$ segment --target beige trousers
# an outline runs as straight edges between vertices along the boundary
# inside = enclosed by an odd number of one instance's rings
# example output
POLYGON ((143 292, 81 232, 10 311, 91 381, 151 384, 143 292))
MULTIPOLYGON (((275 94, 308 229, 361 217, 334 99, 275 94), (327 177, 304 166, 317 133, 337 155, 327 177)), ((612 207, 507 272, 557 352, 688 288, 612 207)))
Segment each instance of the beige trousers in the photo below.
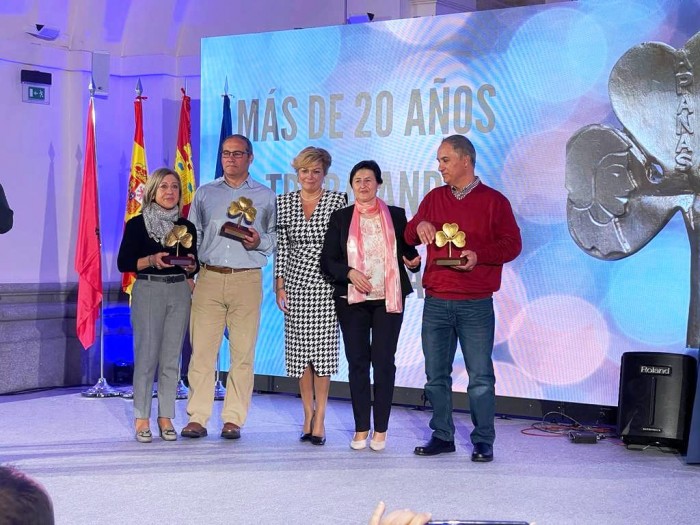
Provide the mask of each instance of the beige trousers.
POLYGON ((258 269, 222 274, 202 268, 193 294, 190 321, 190 331, 192 351, 188 374, 189 386, 189 398, 187 409, 191 421, 206 426, 213 409, 216 362, 224 331, 224 327, 228 327, 229 339, 230 365, 221 417, 222 421, 244 426, 252 395, 254 376, 254 356, 260 318, 260 309, 262 301, 262 271, 258 269))

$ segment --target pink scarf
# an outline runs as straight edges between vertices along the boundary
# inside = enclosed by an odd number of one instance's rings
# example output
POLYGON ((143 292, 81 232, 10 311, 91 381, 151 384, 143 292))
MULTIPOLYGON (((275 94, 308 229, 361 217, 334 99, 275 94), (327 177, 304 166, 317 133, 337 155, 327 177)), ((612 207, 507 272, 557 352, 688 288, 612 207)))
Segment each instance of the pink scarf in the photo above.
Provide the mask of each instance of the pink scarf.
MULTIPOLYGON (((385 253, 384 263, 386 312, 391 313, 401 313, 403 309, 400 279, 398 265, 396 257, 396 239, 393 224, 388 207, 385 202, 377 197, 371 204, 363 204, 355 202, 354 209, 349 230, 347 245, 348 265, 366 275, 364 264, 364 251, 360 226, 360 216, 364 214, 372 215, 378 211, 380 219, 384 241, 385 253)), ((348 284, 348 303, 352 304, 366 301, 365 295, 357 291, 352 283, 348 284)))

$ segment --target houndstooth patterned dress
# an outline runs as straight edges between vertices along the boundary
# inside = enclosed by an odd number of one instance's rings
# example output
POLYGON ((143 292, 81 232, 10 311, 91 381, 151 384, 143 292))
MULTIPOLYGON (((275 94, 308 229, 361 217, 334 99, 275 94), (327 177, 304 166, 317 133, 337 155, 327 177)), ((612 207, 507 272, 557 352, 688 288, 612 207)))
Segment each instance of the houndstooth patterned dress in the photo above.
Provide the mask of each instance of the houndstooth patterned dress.
POLYGON ((338 371, 339 333, 333 298, 333 289, 320 272, 320 256, 331 213, 347 205, 347 194, 338 192, 324 191, 310 219, 305 218, 299 191, 277 195, 277 231, 278 243, 275 261, 275 278, 283 277, 289 313, 285 314, 285 359, 287 375, 291 377, 301 377, 310 362, 316 374, 322 376, 332 375, 338 371))

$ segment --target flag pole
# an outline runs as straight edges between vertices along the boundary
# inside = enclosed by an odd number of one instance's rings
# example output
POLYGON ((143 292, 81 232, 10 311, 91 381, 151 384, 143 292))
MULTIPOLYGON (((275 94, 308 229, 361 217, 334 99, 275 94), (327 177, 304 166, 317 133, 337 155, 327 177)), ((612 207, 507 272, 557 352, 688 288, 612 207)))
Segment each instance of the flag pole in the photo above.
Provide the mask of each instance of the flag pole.
MULTIPOLYGON (((82 397, 95 398, 117 397, 120 393, 109 385, 104 375, 104 288, 102 298, 100 302, 100 322, 99 326, 100 330, 100 339, 99 343, 100 349, 100 377, 95 385, 82 392, 82 397)), ((94 134, 95 121, 94 116, 95 111, 94 108, 94 80, 92 77, 89 85, 90 101, 90 108, 93 113, 87 117, 92 120, 93 132, 93 139, 96 144, 96 138, 94 134)), ((100 217, 99 191, 97 191, 97 202, 98 230, 101 223, 100 217)), ((102 250, 101 235, 98 236, 100 262, 102 259, 102 250)), ((96 187, 99 188, 97 181, 97 170, 95 170, 95 175, 96 187)), ((102 263, 99 268, 102 269, 102 263)))
MULTIPOLYGON (((226 75, 222 98, 224 99, 224 103, 222 117, 222 127, 220 135, 220 140, 219 149, 220 151, 222 145, 221 143, 226 137, 232 133, 232 129, 223 129, 227 126, 231 126, 230 113, 230 102, 227 104, 229 93, 228 77, 226 75), (227 107, 229 112, 229 119, 226 119, 226 115, 227 107)), ((226 389, 223 384, 220 377, 220 360, 221 356, 219 351, 217 354, 216 365, 216 380, 214 390, 214 400, 224 400, 226 393, 226 389)), ((221 176, 219 174, 220 152, 217 150, 217 173, 215 173, 215 177, 221 176)), ((224 331, 224 337, 227 341, 229 337, 227 328, 224 331)))
MULTIPOLYGON (((142 100, 146 98, 142 96, 143 90, 140 77, 139 76, 135 87, 136 99, 140 104, 142 100)), ((126 388, 121 390, 119 394, 122 398, 129 399, 133 399, 134 395, 133 388, 126 388)), ((131 288, 127 288, 123 290, 130 296, 129 305, 131 307, 131 288)), ((155 386, 152 392, 152 397, 157 397, 157 388, 155 386)), ((134 162, 134 155, 132 150, 132 165, 131 169, 133 170, 134 162)), ((137 118, 137 123, 135 133, 135 141, 138 128, 138 116, 137 118)), ((129 213, 129 205, 127 202, 127 216, 125 219, 125 223, 129 213)), ((130 180, 129 184, 131 184, 131 178, 133 174, 130 170, 130 180)), ((144 169, 147 172, 146 164, 144 159, 144 169)), ((137 200, 139 208, 140 210, 140 201, 137 200)), ((141 114, 140 109, 138 114, 141 114)), ((143 145, 145 148, 145 141, 143 145)), ((145 160, 145 151, 144 153, 144 158, 145 160)), ((134 189, 136 193, 136 186, 134 189)), ((124 285, 124 279, 122 283, 124 285)))
MULTIPOLYGON (((178 400, 187 399, 189 396, 189 389, 185 384, 182 377, 182 349, 181 349, 178 366, 178 383, 176 389, 176 399, 178 400)), ((184 87, 182 90, 183 99, 187 92, 187 77, 185 77, 184 82, 184 87)), ((187 334, 189 334, 189 330, 188 328, 187 334)), ((182 115, 179 117, 182 118, 182 115)))

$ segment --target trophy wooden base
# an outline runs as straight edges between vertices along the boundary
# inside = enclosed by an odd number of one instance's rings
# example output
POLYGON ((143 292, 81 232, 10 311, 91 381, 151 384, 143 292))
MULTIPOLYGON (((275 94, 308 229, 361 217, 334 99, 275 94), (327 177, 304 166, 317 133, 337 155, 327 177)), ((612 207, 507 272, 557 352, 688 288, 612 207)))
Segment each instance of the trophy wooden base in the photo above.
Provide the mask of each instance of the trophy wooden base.
POLYGON ((186 256, 169 255, 163 257, 162 260, 167 264, 185 267, 194 264, 194 260, 186 256))
POLYGON ((435 259, 435 264, 448 267, 461 266, 467 263, 467 257, 461 257, 459 258, 439 258, 435 259))
POLYGON ((220 235, 234 240, 242 241, 246 237, 250 235, 250 230, 244 226, 241 226, 230 222, 226 222, 220 229, 220 235))

